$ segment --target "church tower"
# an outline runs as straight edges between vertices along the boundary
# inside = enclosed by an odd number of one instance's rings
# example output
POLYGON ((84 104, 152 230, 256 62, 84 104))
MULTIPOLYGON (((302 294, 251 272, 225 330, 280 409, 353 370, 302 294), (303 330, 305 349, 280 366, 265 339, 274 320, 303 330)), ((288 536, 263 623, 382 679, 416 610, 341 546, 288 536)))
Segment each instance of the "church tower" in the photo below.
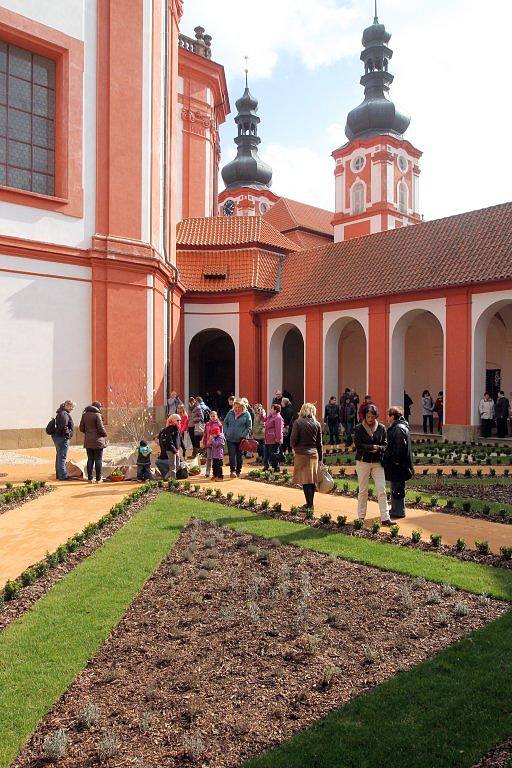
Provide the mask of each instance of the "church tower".
POLYGON ((398 111, 393 103, 386 95, 394 78, 387 67, 394 52, 388 47, 391 35, 379 21, 376 10, 373 24, 364 30, 362 39, 363 49, 361 56, 365 71, 360 81, 364 89, 364 101, 349 113, 345 129, 348 143, 331 153, 335 160, 335 195, 334 240, 337 242, 419 222, 419 160, 422 153, 403 137, 411 119, 398 111))
POLYGON ((259 158, 258 149, 261 139, 258 135, 258 128, 260 121, 258 114, 258 101, 249 92, 246 69, 246 86, 243 94, 236 102, 237 113, 235 120, 238 129, 238 133, 234 140, 237 147, 237 156, 221 170, 225 188, 218 196, 218 215, 256 216, 263 215, 279 198, 271 192, 272 168, 259 158))

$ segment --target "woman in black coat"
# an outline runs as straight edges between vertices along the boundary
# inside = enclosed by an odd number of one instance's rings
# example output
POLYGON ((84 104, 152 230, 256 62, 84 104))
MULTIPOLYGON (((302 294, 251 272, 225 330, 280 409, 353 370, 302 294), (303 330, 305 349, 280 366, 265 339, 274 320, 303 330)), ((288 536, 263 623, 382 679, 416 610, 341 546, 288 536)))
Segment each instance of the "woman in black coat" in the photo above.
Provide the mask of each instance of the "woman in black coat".
POLYGON ((404 418, 402 409, 397 406, 389 408, 388 415, 387 445, 383 458, 383 462, 386 480, 390 481, 391 487, 391 509, 390 514, 391 518, 405 518, 405 482, 414 476, 413 459, 409 426, 404 418))

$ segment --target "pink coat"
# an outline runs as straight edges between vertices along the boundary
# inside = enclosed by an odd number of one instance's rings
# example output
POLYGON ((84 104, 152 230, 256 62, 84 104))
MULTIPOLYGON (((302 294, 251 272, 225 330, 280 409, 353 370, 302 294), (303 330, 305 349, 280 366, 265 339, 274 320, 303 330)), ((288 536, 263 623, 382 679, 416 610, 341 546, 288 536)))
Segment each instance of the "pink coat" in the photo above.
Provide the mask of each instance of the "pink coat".
POLYGON ((271 411, 265 420, 265 444, 281 444, 283 441, 284 420, 281 414, 271 411))
POLYGON ((212 435, 212 429, 215 427, 214 431, 222 432, 222 424, 218 421, 213 422, 209 421, 205 423, 204 431, 202 441, 202 446, 206 448, 210 447, 210 439, 212 435))

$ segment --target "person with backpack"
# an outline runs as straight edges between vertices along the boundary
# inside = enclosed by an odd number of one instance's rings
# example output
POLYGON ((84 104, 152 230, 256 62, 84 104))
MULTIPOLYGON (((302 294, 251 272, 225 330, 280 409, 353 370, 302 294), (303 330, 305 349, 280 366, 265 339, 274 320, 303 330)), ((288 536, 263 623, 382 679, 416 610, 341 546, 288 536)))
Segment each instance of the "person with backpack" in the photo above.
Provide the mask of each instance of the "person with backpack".
POLYGON ((202 411, 203 415, 203 419, 206 424, 209 420, 211 411, 209 407, 205 402, 201 396, 197 396, 196 399, 197 402, 202 411))
POLYGON ((168 476, 175 479, 177 475, 179 462, 180 434, 179 430, 180 416, 177 414, 172 414, 167 420, 166 425, 160 432, 158 436, 158 441, 161 448, 161 456, 166 453, 169 464, 168 476))
POLYGON ((102 404, 98 401, 94 401, 91 405, 86 407, 82 415, 79 427, 80 431, 84 434, 84 447, 87 453, 87 477, 89 483, 93 483, 93 468, 94 468, 96 482, 102 482, 102 461, 103 451, 107 444, 107 434, 104 427, 101 414, 102 404))
POLYGON ((73 421, 70 415, 76 404, 72 400, 67 400, 58 407, 55 417, 51 420, 46 429, 47 434, 51 435, 53 441, 56 449, 55 469, 56 479, 59 481, 66 481, 72 478, 68 478, 66 470, 66 462, 70 441, 73 435, 74 427, 73 421))

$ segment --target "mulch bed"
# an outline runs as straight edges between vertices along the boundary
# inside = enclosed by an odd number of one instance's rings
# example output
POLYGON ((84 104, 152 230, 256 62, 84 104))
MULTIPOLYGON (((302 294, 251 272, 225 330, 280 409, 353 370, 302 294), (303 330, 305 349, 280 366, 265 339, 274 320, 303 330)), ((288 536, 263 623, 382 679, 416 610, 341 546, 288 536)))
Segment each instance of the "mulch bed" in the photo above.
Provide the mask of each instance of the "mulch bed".
POLYGON ((450 497, 469 498, 485 501, 490 501, 507 504, 512 504, 512 483, 501 484, 499 483, 485 483, 467 485, 463 484, 437 484, 433 482, 431 483, 419 486, 409 483, 408 488, 428 493, 437 494, 450 497))
MULTIPOLYGON (((0 515, 17 508, 41 496, 51 492, 54 490, 54 486, 46 485, 30 493, 26 497, 7 503, 0 504, 0 515)), ((1 493, 7 493, 11 489, 2 489, 1 493)))
POLYGON ((473 768, 509 768, 512 761, 512 737, 496 747, 492 750, 477 763, 473 768))
POLYGON ((151 502, 161 492, 160 488, 155 488, 136 501, 126 510, 96 533, 84 541, 82 545, 75 552, 68 552, 64 561, 49 570, 47 574, 39 578, 31 585, 22 588, 16 599, 5 603, 4 607, 0 611, 0 631, 10 624, 33 606, 35 602, 45 595, 58 581, 71 571, 81 562, 95 551, 141 509, 151 502))
POLYGON ((62 727, 70 737, 66 753, 58 762, 60 768, 77 768, 95 763, 102 749, 110 748, 109 766, 181 767, 192 764, 210 768, 235 768, 246 759, 276 745, 332 710, 403 670, 412 667, 507 611, 509 605, 323 555, 276 543, 195 520, 184 530, 171 554, 154 573, 108 640, 47 716, 15 762, 12 768, 33 768, 42 764, 44 738, 62 727), (87 727, 79 722, 88 704, 97 707, 97 721, 87 727))

